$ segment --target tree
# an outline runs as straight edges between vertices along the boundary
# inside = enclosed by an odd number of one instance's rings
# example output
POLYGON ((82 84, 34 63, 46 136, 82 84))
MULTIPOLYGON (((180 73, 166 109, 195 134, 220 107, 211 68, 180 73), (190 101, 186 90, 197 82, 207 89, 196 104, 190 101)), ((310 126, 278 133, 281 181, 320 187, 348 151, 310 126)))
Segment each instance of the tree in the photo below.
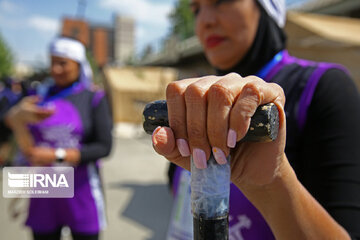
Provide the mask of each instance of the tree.
POLYGON ((12 72, 13 62, 13 58, 12 54, 10 50, 3 39, 1 35, 0 36, 0 78, 6 76, 10 76, 12 72))
POLYGON ((195 21, 193 13, 191 12, 190 5, 190 0, 178 0, 178 1, 173 11, 169 16, 171 23, 171 34, 176 36, 177 37, 181 40, 183 40, 188 38, 194 36, 194 21, 195 21))
POLYGON ((104 77, 100 68, 94 56, 91 51, 87 50, 86 53, 86 57, 89 63, 90 67, 92 71, 93 77, 92 82, 96 85, 100 87, 103 87, 104 85, 104 77))
POLYGON ((141 55, 141 59, 144 60, 148 57, 152 55, 154 52, 153 48, 151 44, 147 44, 143 50, 142 54, 141 55))

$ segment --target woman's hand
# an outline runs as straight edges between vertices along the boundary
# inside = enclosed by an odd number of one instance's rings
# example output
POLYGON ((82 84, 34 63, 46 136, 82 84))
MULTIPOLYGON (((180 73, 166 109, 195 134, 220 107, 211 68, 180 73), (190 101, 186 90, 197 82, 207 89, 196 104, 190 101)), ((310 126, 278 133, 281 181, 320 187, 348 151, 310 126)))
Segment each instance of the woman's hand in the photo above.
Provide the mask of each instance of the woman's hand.
POLYGON ((16 127, 19 124, 27 124, 36 123, 41 121, 49 117, 54 113, 54 109, 43 108, 43 107, 37 105, 37 103, 41 100, 36 96, 29 96, 24 98, 20 101, 20 102, 10 109, 6 116, 6 123, 12 128, 16 127))
POLYGON ((31 150, 28 151, 27 156, 28 159, 30 163, 34 166, 44 166, 49 165, 56 161, 55 152, 53 148, 45 147, 32 147, 31 150))
POLYGON ((40 122, 50 116, 54 113, 54 109, 46 109, 35 105, 39 102, 39 98, 35 96, 30 96, 24 98, 17 104, 11 108, 8 112, 5 117, 5 121, 6 125, 12 129, 16 140, 21 151, 26 155, 30 154, 31 149, 34 145, 33 137, 31 135, 27 126, 27 124, 40 122))
POLYGON ((222 165, 226 162, 225 157, 231 154, 232 181, 239 187, 255 187, 267 185, 273 181, 286 158, 284 153, 285 143, 285 117, 283 108, 285 103, 285 97, 281 87, 273 83, 268 83, 254 76, 242 78, 239 74, 232 73, 222 77, 212 76, 184 80, 170 83, 167 88, 167 103, 170 128, 158 128, 154 131, 152 139, 155 150, 172 162, 186 169, 190 169, 189 157, 191 152, 195 165, 199 168, 206 168, 206 163, 212 151, 217 162, 222 165), (280 128, 277 140, 267 143, 257 143, 251 142, 237 143, 244 137, 248 130, 251 118, 258 106, 271 102, 275 103, 279 111, 280 128))
MULTIPOLYGON (((44 166, 49 165, 56 161, 55 150, 57 149, 46 147, 42 147, 36 146, 38 147, 32 147, 30 151, 26 154, 31 164, 35 166, 44 166)), ((79 164, 80 158, 80 152, 78 149, 74 148, 67 148, 69 149, 65 149, 66 153, 66 158, 65 156, 64 162, 65 162, 73 166, 75 166, 79 164)))

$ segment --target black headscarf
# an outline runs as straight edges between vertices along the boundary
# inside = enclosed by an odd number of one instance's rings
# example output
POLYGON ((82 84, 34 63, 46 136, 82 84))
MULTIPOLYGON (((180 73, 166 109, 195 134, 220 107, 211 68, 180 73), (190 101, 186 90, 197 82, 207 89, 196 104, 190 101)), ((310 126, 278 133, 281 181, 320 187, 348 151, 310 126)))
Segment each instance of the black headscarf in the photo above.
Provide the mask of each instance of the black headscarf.
POLYGON ((279 52, 286 48, 286 36, 284 32, 270 16, 266 12, 258 3, 260 10, 260 15, 258 27, 255 39, 251 47, 243 59, 230 69, 224 70, 217 69, 218 75, 224 75, 231 72, 235 72, 240 74, 242 76, 254 75, 279 52))

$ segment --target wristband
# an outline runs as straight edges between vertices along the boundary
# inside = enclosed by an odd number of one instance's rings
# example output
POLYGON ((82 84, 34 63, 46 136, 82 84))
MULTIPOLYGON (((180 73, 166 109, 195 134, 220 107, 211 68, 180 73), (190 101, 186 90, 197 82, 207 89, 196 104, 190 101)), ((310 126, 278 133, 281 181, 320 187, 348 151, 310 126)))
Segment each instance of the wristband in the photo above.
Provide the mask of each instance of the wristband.
POLYGON ((59 163, 63 162, 66 157, 67 154, 66 153, 65 149, 61 148, 57 148, 55 151, 56 162, 61 162, 59 163))

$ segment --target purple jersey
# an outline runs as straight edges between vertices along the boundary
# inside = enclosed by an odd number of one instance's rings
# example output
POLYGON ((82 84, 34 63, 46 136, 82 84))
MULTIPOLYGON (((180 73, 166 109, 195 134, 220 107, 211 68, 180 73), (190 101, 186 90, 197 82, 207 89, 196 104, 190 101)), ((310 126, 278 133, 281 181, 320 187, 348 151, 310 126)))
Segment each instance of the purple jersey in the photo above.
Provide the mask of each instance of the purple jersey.
MULTIPOLYGON (((283 87, 287 101, 285 106, 285 110, 287 119, 287 141, 285 150, 290 162, 297 153, 296 145, 298 144, 299 134, 302 130, 306 121, 308 108, 312 99, 317 84, 322 75, 329 69, 336 68, 346 71, 343 67, 335 64, 323 63, 319 63, 298 59, 289 55, 286 51, 282 51, 267 65, 261 71, 260 77, 269 82, 275 82, 283 87)), ((230 190, 229 229, 229 240, 259 240, 273 240, 275 238, 270 228, 260 213, 235 185, 231 184, 230 190)), ((192 226, 185 228, 176 227, 176 221, 172 219, 168 236, 168 240, 184 240, 193 239, 189 236, 192 231, 192 226)), ((174 174, 173 183, 173 187, 175 194, 175 203, 178 202, 178 196, 185 197, 183 196, 191 197, 187 194, 177 193, 185 187, 179 188, 179 180, 186 170, 177 167, 174 174)), ((190 200, 186 201, 182 200, 184 202, 188 202, 186 206, 190 204, 190 200)), ((188 214, 192 213, 188 210, 188 214)), ((179 206, 174 206, 175 209, 179 206)))
MULTIPOLYGON (((34 198, 30 200, 29 213, 26 223, 34 232, 41 233, 53 232, 62 226, 69 226, 73 232, 88 234, 96 233, 103 229, 106 225, 104 201, 99 173, 98 165, 96 160, 107 155, 109 153, 111 145, 111 115, 104 94, 93 92, 82 87, 83 85, 79 84, 71 88, 69 93, 60 97, 50 97, 44 101, 43 106, 54 108, 55 112, 52 116, 37 124, 31 126, 30 129, 34 138, 36 145, 40 146, 56 148, 76 148, 80 150, 81 154, 81 160, 79 165, 74 168, 74 198, 34 198), (93 151, 97 151, 96 156, 88 157, 93 151)), ((58 93, 64 92, 64 89, 58 93)))

